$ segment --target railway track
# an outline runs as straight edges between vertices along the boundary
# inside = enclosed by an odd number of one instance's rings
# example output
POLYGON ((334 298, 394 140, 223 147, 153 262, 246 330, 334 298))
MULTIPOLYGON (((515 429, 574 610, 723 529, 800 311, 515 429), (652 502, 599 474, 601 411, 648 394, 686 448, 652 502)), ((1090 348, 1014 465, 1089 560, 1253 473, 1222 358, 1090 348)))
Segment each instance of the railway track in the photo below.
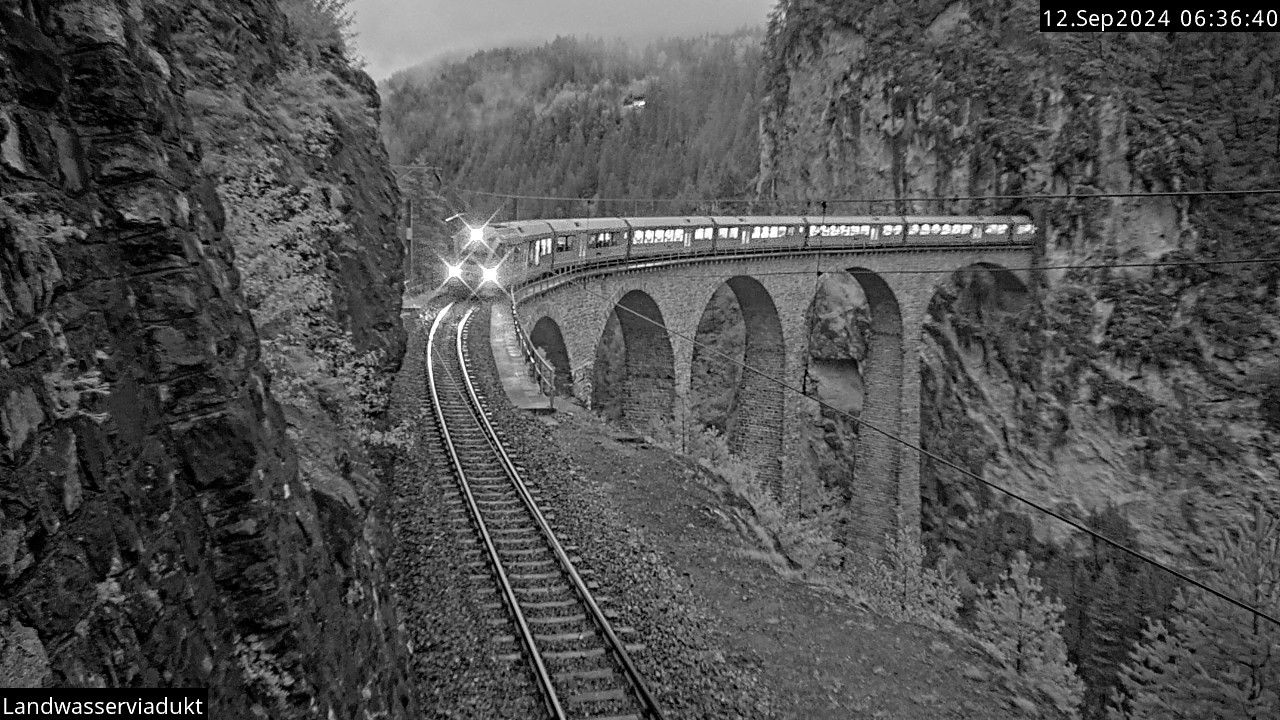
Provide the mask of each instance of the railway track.
POLYGON ((628 655, 626 647, 593 596, 565 547, 558 541, 548 521, 493 428, 468 373, 465 333, 476 306, 457 307, 452 303, 439 312, 427 336, 428 382, 441 438, 455 470, 464 504, 510 618, 519 651, 508 658, 527 661, 548 716, 557 720, 659 720, 664 717, 628 655))

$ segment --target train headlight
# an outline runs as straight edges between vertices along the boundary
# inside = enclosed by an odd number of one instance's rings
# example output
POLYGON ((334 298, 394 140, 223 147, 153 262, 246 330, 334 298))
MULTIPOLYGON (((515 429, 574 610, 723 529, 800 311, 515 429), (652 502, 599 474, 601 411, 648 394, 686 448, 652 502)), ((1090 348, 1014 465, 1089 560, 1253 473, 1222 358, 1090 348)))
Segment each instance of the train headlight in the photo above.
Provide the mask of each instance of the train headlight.
POLYGON ((469 228, 469 237, 468 244, 480 243, 484 243, 484 231, 483 227, 469 228))
POLYGON ((462 266, 460 265, 455 265, 445 262, 449 279, 461 279, 463 275, 462 266))
POLYGON ((484 267, 480 268, 480 282, 485 283, 492 283, 497 286, 498 282, 498 266, 494 265, 493 267, 484 267))

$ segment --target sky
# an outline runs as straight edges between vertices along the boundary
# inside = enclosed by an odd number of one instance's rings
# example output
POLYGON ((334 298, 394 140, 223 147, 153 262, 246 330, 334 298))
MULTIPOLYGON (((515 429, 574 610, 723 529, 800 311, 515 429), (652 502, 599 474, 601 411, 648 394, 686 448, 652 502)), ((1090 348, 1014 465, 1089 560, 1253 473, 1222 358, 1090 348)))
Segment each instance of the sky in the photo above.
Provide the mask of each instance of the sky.
POLYGON ((392 73, 446 53, 468 52, 512 44, 549 41, 560 35, 592 36, 605 38, 630 37, 644 42, 661 37, 730 31, 746 26, 763 26, 776 0, 352 0, 351 7, 355 16, 356 50, 367 62, 366 70, 377 82, 386 79, 392 73))

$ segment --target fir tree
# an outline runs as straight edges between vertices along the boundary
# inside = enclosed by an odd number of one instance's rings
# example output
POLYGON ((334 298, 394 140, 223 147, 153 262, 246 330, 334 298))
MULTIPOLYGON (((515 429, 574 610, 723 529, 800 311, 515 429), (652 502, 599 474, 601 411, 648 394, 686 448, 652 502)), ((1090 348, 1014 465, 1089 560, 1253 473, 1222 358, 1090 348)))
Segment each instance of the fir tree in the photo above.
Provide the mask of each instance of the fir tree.
POLYGON ((977 635, 991 644, 1007 678, 1014 682, 1043 693, 1050 698, 1059 709, 1072 717, 1077 717, 1085 689, 1068 658, 1062 635, 1064 606, 1044 597, 1040 581, 1030 576, 1030 563, 1023 552, 1018 552, 1012 561, 1009 569, 1001 575, 1001 584, 977 602, 974 620, 977 635))
MULTIPOLYGON (((1168 624, 1157 621, 1149 625, 1121 673, 1122 692, 1115 696, 1111 716, 1114 720, 1139 720, 1173 718, 1204 720, 1271 720, 1280 715, 1280 627, 1194 587, 1180 590, 1174 604, 1174 613, 1168 624)), ((1213 584, 1235 594, 1240 600, 1274 616, 1280 614, 1280 522, 1259 512, 1251 526, 1246 524, 1219 534, 1212 550, 1213 584)))

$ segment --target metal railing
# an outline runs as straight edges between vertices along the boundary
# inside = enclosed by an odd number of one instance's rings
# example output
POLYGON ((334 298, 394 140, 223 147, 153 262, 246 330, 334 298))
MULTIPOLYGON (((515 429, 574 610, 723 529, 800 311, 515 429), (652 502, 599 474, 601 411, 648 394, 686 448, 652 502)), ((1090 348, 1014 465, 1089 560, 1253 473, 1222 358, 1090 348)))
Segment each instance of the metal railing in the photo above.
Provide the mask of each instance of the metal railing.
POLYGON ((538 348, 534 346, 525 333, 518 315, 514 295, 509 295, 510 309, 513 323, 526 363, 531 367, 531 372, 538 383, 540 390, 548 396, 551 407, 554 407, 554 398, 556 394, 556 375, 555 368, 546 357, 538 353, 538 348))

